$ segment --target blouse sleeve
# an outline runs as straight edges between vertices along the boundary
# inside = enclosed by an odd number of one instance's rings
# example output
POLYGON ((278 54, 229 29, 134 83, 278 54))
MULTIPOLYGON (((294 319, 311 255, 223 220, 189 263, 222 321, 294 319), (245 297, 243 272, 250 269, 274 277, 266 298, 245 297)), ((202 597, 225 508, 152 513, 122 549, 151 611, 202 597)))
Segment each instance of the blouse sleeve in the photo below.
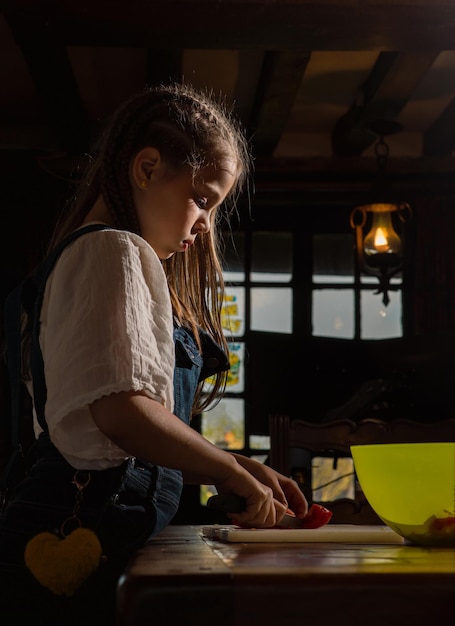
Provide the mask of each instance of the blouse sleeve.
POLYGON ((160 261, 153 250, 141 237, 123 231, 110 230, 85 234, 65 249, 47 283, 42 310, 40 338, 44 361, 47 390, 46 418, 53 443, 60 442, 63 449, 74 446, 74 436, 88 438, 95 449, 113 445, 96 428, 89 414, 88 405, 102 396, 117 392, 133 390, 144 392, 173 411, 173 386, 174 352, 172 312, 166 278, 160 261))

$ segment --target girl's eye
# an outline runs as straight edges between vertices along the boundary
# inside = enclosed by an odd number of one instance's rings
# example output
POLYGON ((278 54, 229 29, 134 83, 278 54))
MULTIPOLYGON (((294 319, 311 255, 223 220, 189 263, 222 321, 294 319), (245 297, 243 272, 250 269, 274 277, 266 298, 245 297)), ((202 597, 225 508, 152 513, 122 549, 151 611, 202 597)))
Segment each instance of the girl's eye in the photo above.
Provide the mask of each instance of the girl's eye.
POLYGON ((207 206, 207 198, 197 196, 195 200, 195 201, 199 208, 203 209, 204 208, 207 206))

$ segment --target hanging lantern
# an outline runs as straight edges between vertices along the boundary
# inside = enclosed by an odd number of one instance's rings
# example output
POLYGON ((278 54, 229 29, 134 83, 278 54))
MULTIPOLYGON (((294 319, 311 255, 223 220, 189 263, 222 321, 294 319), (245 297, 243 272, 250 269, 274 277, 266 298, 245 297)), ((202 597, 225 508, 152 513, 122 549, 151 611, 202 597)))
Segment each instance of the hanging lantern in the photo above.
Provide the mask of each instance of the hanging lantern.
POLYGON ((361 206, 354 208, 351 214, 351 226, 356 232, 356 243, 357 257, 360 270, 367 274, 376 276, 379 280, 379 287, 375 294, 383 293, 383 305, 387 306, 390 301, 388 293, 390 289, 390 279, 402 270, 404 258, 404 245, 402 239, 395 229, 392 218, 395 214, 403 225, 411 213, 411 207, 408 203, 394 204, 379 203, 361 206), (368 231, 364 236, 364 231, 369 227, 368 231))
POLYGON ((372 199, 371 203, 356 207, 351 211, 350 224, 356 234, 356 244, 357 260, 360 271, 366 274, 376 276, 380 282, 376 294, 383 294, 383 302, 386 307, 390 301, 388 291, 392 288, 390 284, 391 278, 402 270, 405 252, 404 239, 404 227, 408 218, 412 216, 412 209, 408 203, 394 201, 389 182, 386 178, 385 171, 389 150, 382 136, 386 133, 397 132, 401 127, 395 122, 377 122, 374 128, 380 134, 380 138, 375 147, 375 151, 378 169, 377 177, 370 194, 372 199), (397 233, 396 229, 399 225, 401 233, 397 233))

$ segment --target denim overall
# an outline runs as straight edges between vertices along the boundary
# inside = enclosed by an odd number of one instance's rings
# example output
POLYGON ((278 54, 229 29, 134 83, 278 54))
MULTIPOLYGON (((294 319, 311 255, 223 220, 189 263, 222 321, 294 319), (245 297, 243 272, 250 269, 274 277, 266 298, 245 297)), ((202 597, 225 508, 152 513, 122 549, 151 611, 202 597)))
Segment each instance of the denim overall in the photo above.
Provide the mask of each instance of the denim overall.
MULTIPOLYGON (((85 483, 85 475, 90 474, 90 482, 83 491, 81 506, 78 515, 82 525, 94 529, 107 555, 112 554, 128 554, 168 525, 177 511, 183 486, 181 471, 148 464, 132 458, 117 468, 78 473, 80 480, 85 483)), ((9 550, 19 541, 21 551, 26 540, 38 532, 45 530, 59 529, 67 518, 71 518, 76 492, 73 482, 75 472, 49 440, 48 433, 43 432, 36 443, 37 462, 33 466, 27 479, 20 485, 8 505, 0 522, 0 552, 4 549, 3 541, 6 531, 9 550)), ((189 424, 193 398, 201 375, 207 376, 222 368, 226 369, 226 357, 214 342, 211 346, 208 336, 204 336, 205 358, 201 355, 190 331, 182 327, 175 327, 174 334, 176 360, 174 372, 174 391, 175 403, 174 412, 184 423, 189 424)))
MULTIPOLYGON (((74 509, 75 488, 72 483, 75 471, 64 459, 50 441, 47 433, 42 433, 36 444, 38 460, 33 466, 27 479, 21 483, 8 505, 0 522, 0 587, 3 591, 1 615, 5 626, 18 626, 30 619, 37 626, 113 626, 115 617, 115 597, 117 582, 134 551, 144 545, 170 523, 177 510, 183 486, 181 471, 130 459, 118 468, 90 472, 90 482, 84 491, 78 516, 83 527, 92 528, 100 541, 105 555, 97 571, 91 575, 74 596, 69 598, 53 596, 39 585, 24 566, 24 546, 29 539, 41 531, 58 530, 74 509)), ((175 414, 188 425, 195 390, 200 380, 228 367, 227 357, 211 339, 203 334, 204 357, 200 354, 192 335, 188 330, 181 327, 174 329, 176 360, 174 375, 175 414)))
MULTIPOLYGON (((43 531, 54 531, 64 537, 71 532, 77 492, 75 481, 85 484, 77 514, 77 523, 94 530, 101 544, 104 556, 99 578, 110 569, 111 586, 108 593, 112 593, 112 583, 121 572, 133 552, 157 534, 170 523, 178 508, 183 486, 181 471, 143 462, 132 457, 118 467, 104 470, 77 471, 68 463, 51 442, 46 430, 39 437, 35 445, 36 460, 30 469, 27 477, 17 486, 0 519, 0 584, 10 585, 14 595, 27 592, 27 597, 36 592, 37 584, 25 568, 23 555, 25 545, 30 538, 43 531)), ((229 363, 225 354, 205 332, 201 331, 202 355, 190 330, 180 326, 174 326, 175 357, 174 378, 174 412, 184 423, 189 424, 194 395, 199 382, 214 373, 228 369, 229 363)), ((83 585, 96 595, 94 580, 89 579, 83 585)), ((23 610, 17 601, 11 599, 11 611, 23 610)), ((102 602, 99 596, 100 614, 102 602)))

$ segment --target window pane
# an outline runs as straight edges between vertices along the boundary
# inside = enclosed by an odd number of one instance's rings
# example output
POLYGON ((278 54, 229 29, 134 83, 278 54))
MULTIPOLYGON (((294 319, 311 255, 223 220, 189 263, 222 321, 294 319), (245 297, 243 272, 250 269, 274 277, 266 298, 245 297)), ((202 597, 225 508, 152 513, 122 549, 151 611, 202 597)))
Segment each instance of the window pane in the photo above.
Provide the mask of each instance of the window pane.
POLYGON ((214 495, 217 495, 217 491, 214 485, 201 485, 200 490, 200 504, 205 505, 207 504, 208 499, 214 495))
POLYGON ((239 282, 245 281, 244 260, 245 237, 243 232, 237 233, 226 232, 222 235, 224 244, 223 259, 223 274, 226 281, 239 282))
MULTIPOLYGON (((230 368, 226 385, 226 391, 236 393, 240 393, 244 391, 244 360, 245 344, 240 342, 233 342, 228 342, 229 350, 229 356, 230 368)), ((214 377, 210 377, 205 380, 204 385, 204 391, 208 392, 213 384, 214 377)))
POLYGON ((349 276, 345 276, 339 275, 336 276, 332 275, 314 275, 313 280, 314 284, 326 284, 328 283, 349 284, 353 285, 353 277, 349 276))
POLYGON ((292 333, 292 290, 288 288, 264 288, 251 288, 251 329, 258 331, 292 333))
POLYGON ((355 477, 353 461, 350 457, 345 458, 315 457, 312 460, 312 488, 313 500, 319 502, 326 502, 335 500, 341 498, 347 498, 354 499, 355 493, 355 477))
POLYGON ((250 435, 249 440, 250 448, 255 449, 270 450, 270 435, 250 435))
POLYGON ((353 282, 354 274, 354 243, 352 234, 315 234, 313 237, 313 282, 353 282))
POLYGON ((292 266, 293 246, 292 233, 288 232, 254 232, 252 236, 252 257, 250 278, 252 281, 285 282, 289 282, 292 277, 292 266))
POLYGON ((222 323, 224 332, 227 337, 232 336, 242 336, 245 331, 245 289, 242 287, 228 287, 226 289, 225 297, 222 310, 222 323))
MULTIPOLYGON (((360 277, 361 283, 366 284, 373 284, 377 285, 379 284, 378 277, 362 273, 360 277)), ((401 273, 400 273, 395 276, 391 278, 390 277, 389 284, 394 285, 401 285, 402 283, 402 277, 401 273)))
POLYGON ((223 398, 218 405, 208 411, 202 413, 201 428, 202 435, 214 444, 221 448, 226 449, 239 450, 244 448, 245 444, 244 401, 239 398, 223 398))
POLYGON ((354 290, 342 290, 326 289, 324 290, 313 290, 312 295, 312 315, 313 335, 318 336, 338 338, 354 338, 354 290))
POLYGON ((390 291, 388 295, 390 299, 389 305, 385 306, 382 301, 382 294, 376 294, 371 291, 361 291, 361 339, 382 339, 398 337, 402 337, 402 295, 401 291, 394 292, 390 291))
POLYGON ((244 362, 245 344, 240 342, 229 342, 229 353, 230 369, 228 373, 228 378, 226 386, 226 391, 240 393, 244 391, 244 362))

